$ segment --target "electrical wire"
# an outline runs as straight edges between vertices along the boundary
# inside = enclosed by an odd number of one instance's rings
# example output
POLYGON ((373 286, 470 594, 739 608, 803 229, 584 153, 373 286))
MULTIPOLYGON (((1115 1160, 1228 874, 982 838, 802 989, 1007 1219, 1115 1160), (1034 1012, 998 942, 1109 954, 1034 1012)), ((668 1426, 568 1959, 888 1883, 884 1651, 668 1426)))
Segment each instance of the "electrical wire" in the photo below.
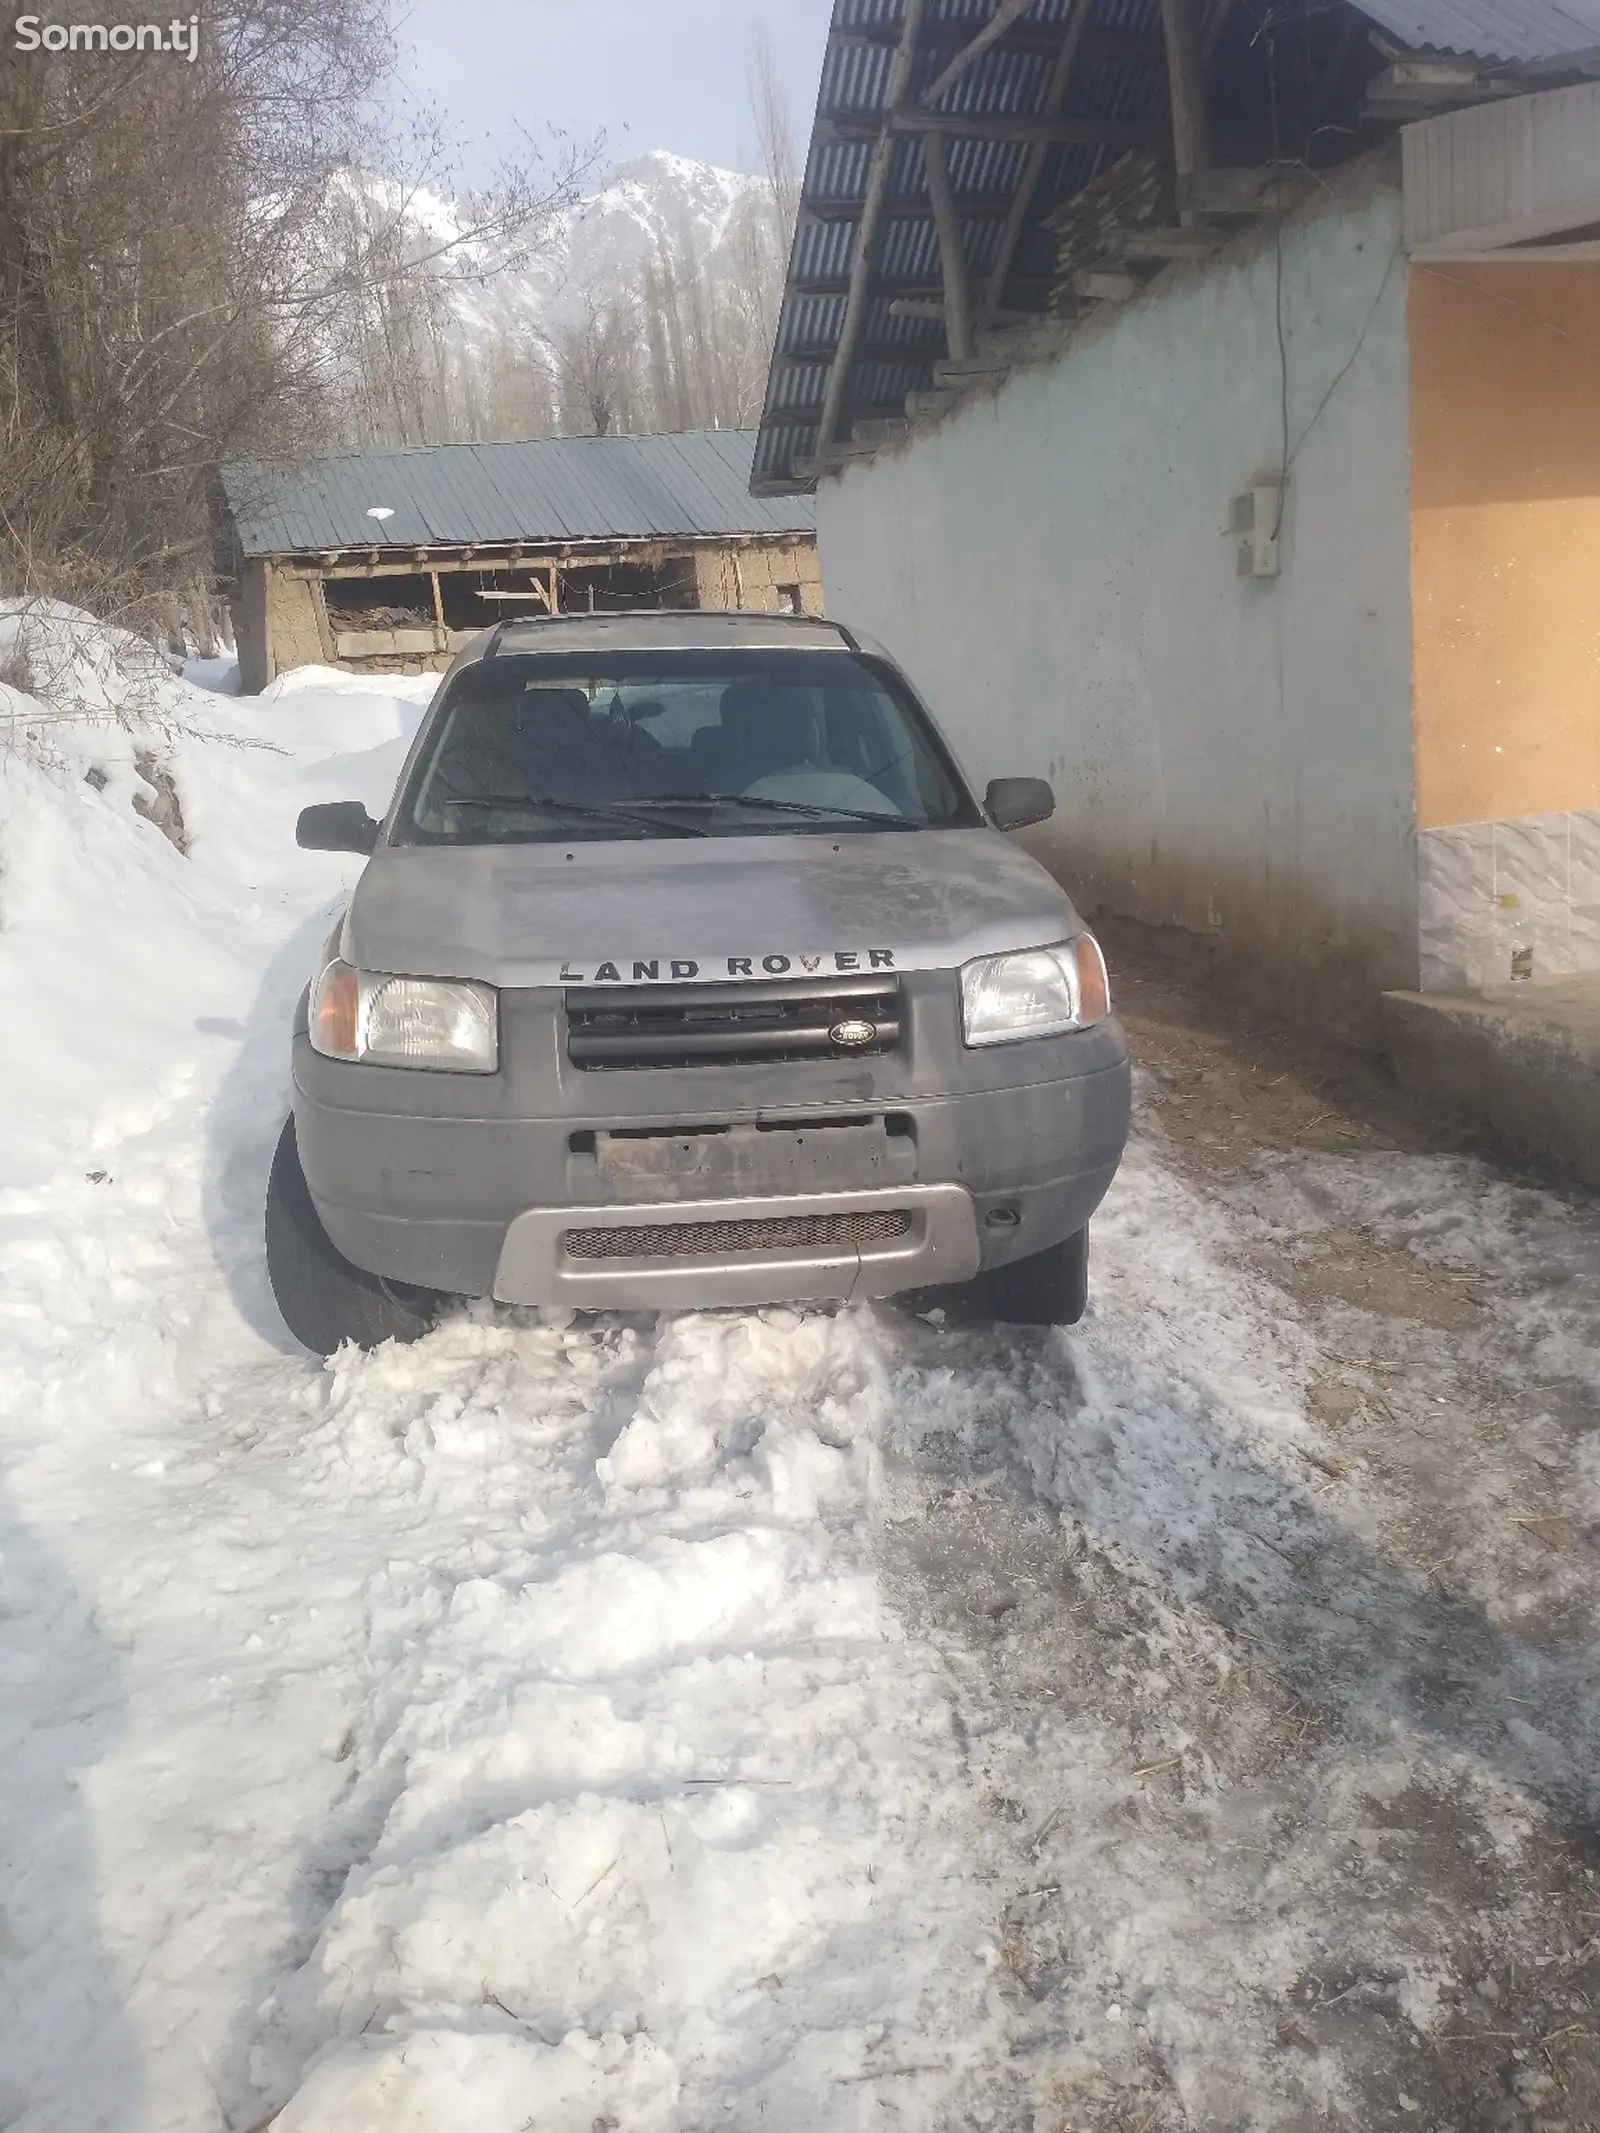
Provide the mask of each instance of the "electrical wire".
POLYGON ((1305 441, 1327 407, 1338 387, 1359 357, 1395 267, 1402 255, 1403 241, 1398 239, 1391 252, 1377 290, 1350 353, 1329 384, 1287 455, 1286 468, 1292 465, 1305 441))

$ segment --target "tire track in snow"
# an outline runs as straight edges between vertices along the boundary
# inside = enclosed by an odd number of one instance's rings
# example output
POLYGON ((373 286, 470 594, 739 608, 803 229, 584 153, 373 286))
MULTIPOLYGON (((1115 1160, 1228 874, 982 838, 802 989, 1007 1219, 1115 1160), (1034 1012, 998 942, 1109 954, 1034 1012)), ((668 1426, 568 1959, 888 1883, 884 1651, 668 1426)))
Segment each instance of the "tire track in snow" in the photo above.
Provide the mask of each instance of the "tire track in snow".
POLYGON ((374 2123, 436 2124, 433 2101, 466 2084, 476 2128, 589 2128, 601 2115, 633 2128, 732 2121, 798 2128, 869 2123, 883 2082, 910 2123, 935 2123, 958 2093, 989 2078, 998 2035, 987 1899, 970 1883, 971 1810, 951 1729, 942 1663, 887 1608, 870 1560, 870 1515, 887 1391, 871 1315, 770 1312, 664 1320, 654 1344, 637 1325, 571 1330, 469 1314, 412 1349, 337 1361, 308 1460, 352 1510, 411 1498, 410 1554, 368 1580, 372 1692, 353 1732, 352 1795, 326 1857, 348 1844, 347 1875, 306 1963, 276 1991, 250 2069, 283 2133, 374 2123))

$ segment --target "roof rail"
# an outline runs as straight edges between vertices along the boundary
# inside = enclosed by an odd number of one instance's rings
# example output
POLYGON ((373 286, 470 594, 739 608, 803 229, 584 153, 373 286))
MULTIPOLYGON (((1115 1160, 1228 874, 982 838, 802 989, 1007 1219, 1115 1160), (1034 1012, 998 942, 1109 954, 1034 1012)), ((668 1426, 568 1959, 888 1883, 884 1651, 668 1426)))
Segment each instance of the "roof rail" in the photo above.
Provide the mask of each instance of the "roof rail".
POLYGON ((722 618, 732 621, 824 626, 834 629, 850 643, 850 635, 845 626, 828 617, 785 610, 641 607, 628 609, 560 612, 555 614, 540 612, 506 618, 496 626, 496 633, 512 628, 541 627, 559 624, 590 625, 598 621, 695 616, 703 618, 722 618))

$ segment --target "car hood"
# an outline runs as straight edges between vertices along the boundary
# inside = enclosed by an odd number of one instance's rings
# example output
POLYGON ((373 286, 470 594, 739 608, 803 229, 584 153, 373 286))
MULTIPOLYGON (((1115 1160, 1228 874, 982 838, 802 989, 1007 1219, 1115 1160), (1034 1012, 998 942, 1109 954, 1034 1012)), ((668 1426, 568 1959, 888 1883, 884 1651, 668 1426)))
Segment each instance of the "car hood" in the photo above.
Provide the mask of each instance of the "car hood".
POLYGON ((477 978, 503 988, 586 983, 684 982, 954 967, 975 955, 1057 942, 1078 928, 1070 900, 1043 867, 997 831, 970 830, 601 842, 486 847, 380 846, 358 881, 346 923, 342 953, 361 968, 425 976, 477 978))

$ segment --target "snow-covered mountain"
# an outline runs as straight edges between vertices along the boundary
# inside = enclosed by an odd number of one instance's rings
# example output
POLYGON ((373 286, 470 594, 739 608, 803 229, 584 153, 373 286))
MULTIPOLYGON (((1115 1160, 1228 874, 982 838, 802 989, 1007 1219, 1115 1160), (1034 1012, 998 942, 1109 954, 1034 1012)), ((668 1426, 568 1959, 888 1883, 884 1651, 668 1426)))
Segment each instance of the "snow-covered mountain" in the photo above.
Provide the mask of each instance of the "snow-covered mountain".
POLYGON ((655 150, 615 165, 594 190, 515 242, 463 243, 463 233, 481 222, 483 204, 419 190, 402 200, 380 181, 350 180, 349 207, 366 226, 399 224, 398 244, 413 261, 433 256, 423 316, 404 322, 400 382, 394 374, 398 328, 393 306, 361 336, 353 367, 366 389, 357 426, 363 436, 391 441, 749 423, 758 409, 788 243, 769 180, 655 150))
POLYGON ((715 280, 744 266, 753 237, 764 236, 773 215, 768 181, 657 150, 616 165, 593 192, 555 219, 526 266, 495 272, 482 282, 466 282, 452 295, 452 312, 465 341, 517 329, 549 330, 637 287, 648 268, 662 261, 700 261, 715 280))

